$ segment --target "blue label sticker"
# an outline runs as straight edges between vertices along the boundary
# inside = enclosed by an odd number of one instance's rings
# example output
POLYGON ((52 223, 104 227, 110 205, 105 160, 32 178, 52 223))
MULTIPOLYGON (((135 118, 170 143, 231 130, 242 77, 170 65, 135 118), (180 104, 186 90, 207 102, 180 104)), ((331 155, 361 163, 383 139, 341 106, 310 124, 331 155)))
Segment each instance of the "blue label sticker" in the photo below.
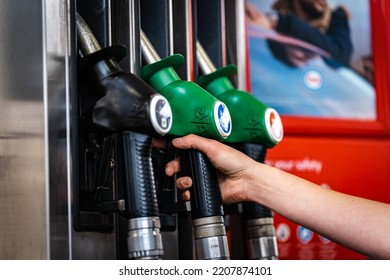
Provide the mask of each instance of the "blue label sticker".
POLYGON ((226 137, 230 135, 232 127, 231 118, 229 111, 225 104, 219 101, 215 104, 214 111, 214 116, 216 125, 218 130, 222 137, 226 138, 226 137))
POLYGON ((228 112, 226 107, 224 104, 220 104, 218 110, 218 116, 220 124, 223 130, 226 134, 230 133, 231 127, 231 121, 229 112, 228 112))

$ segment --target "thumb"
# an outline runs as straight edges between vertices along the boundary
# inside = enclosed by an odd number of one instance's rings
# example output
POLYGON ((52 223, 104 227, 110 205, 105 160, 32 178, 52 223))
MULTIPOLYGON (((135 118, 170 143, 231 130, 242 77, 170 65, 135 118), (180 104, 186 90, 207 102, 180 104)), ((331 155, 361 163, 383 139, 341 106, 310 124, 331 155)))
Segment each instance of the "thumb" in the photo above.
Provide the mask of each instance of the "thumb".
POLYGON ((175 138, 172 142, 172 143, 176 148, 183 149, 194 149, 198 150, 202 152, 206 152, 208 150, 215 140, 208 139, 197 135, 191 134, 183 137, 177 138, 175 138))

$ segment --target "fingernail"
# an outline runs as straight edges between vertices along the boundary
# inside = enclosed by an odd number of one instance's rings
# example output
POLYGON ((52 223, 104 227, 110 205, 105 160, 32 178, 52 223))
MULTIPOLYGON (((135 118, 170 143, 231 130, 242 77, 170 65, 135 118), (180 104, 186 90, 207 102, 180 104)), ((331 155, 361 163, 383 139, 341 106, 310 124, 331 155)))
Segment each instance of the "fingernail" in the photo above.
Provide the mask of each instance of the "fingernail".
POLYGON ((180 144, 183 140, 181 139, 183 138, 176 138, 172 140, 172 143, 180 144))

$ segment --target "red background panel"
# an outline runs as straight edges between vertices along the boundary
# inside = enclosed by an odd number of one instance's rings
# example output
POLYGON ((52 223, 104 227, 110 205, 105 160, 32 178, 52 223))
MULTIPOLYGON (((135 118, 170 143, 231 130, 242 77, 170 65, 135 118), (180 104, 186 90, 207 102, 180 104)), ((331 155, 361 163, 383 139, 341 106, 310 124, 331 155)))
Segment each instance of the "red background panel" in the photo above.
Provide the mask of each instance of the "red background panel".
MULTIPOLYGON (((274 166, 328 188, 345 193, 383 202, 390 203, 390 141, 384 139, 324 137, 287 137, 276 147, 269 150, 267 157, 267 164, 274 166)), ((297 237, 297 225, 275 214, 275 223, 279 236, 279 251, 281 259, 365 259, 366 257, 326 240, 321 241, 320 237, 317 233, 312 233, 312 239, 308 242, 297 237), (286 233, 285 225, 290 230, 290 234, 286 233), (288 236, 287 240, 281 241, 288 236)))

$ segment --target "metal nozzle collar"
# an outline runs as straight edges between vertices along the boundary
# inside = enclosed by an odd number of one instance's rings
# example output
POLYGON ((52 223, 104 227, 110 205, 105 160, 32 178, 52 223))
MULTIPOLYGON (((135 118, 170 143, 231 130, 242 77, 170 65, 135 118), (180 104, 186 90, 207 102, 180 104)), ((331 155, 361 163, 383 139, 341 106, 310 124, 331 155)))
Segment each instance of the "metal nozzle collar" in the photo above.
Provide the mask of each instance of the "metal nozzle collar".
POLYGON ((211 216, 213 217, 208 217, 196 219, 193 220, 194 234, 196 245, 197 250, 198 258, 203 260, 214 259, 228 259, 230 258, 226 233, 223 217, 221 216, 211 216))
POLYGON ((127 245, 128 243, 128 255, 130 259, 159 259, 163 254, 162 237, 160 231, 161 224, 159 217, 145 217, 139 218, 129 219, 127 224, 128 226, 127 245))
POLYGON ((269 236, 267 237, 263 237, 247 240, 247 244, 249 259, 266 260, 274 260, 278 259, 278 252, 277 241, 275 236, 269 236))

